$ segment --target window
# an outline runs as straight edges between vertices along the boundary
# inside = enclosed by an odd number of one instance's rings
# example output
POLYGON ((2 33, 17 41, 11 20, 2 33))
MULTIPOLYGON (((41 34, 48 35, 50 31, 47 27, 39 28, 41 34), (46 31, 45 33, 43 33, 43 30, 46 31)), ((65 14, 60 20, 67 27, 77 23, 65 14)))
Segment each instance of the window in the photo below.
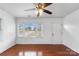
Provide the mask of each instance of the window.
POLYGON ((30 22, 22 22, 17 24, 17 36, 20 37, 29 38, 36 37, 40 37, 41 35, 41 24, 38 22, 32 21, 28 21, 30 22))

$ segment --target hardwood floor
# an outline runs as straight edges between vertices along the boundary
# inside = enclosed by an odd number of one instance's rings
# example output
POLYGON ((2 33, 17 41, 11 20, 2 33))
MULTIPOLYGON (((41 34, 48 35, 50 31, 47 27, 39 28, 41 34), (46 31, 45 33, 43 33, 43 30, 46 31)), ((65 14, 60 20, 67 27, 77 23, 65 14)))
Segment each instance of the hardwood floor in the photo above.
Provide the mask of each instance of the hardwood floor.
POLYGON ((44 44, 18 44, 16 45, 2 53, 1 55, 0 53, 0 56, 79 56, 79 54, 73 51, 67 47, 63 45, 58 45, 44 44))

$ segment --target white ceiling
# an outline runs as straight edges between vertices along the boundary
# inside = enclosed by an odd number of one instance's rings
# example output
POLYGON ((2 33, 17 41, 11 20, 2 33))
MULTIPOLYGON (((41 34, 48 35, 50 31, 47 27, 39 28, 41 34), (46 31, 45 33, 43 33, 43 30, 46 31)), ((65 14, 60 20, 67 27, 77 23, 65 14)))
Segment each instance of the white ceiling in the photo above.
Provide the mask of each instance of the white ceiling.
MULTIPOLYGON (((17 17, 26 17, 31 16, 32 17, 36 17, 36 14, 34 10, 32 11, 27 11, 27 12, 23 10, 32 9, 30 8, 35 8, 35 5, 31 3, 0 3, 0 8, 8 12, 17 17)), ((79 9, 79 3, 53 3, 53 4, 45 8, 48 10, 52 11, 54 13, 51 15, 44 13, 42 13, 44 14, 39 17, 63 17, 69 14, 78 9, 79 9)))

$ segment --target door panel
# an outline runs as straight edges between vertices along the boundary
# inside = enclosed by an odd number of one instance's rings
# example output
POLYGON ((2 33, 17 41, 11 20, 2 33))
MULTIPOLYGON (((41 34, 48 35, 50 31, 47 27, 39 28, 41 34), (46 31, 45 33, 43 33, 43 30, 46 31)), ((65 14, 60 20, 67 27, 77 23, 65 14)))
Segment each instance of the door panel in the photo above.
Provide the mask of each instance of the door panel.
POLYGON ((62 42, 62 24, 58 23, 54 23, 53 25, 52 23, 51 29, 52 33, 51 34, 51 43, 54 44, 61 44, 62 42))

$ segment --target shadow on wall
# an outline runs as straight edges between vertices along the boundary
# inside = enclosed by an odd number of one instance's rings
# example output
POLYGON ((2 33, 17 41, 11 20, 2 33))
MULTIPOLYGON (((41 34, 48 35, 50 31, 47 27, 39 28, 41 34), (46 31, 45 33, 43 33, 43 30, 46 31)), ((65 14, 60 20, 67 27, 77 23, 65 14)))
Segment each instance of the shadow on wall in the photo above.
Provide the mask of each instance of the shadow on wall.
POLYGON ((79 10, 76 11, 68 15, 64 18, 64 28, 63 41, 64 44, 73 50, 79 53, 79 46, 78 48, 79 42, 79 10))
POLYGON ((1 9, 0 10, 0 18, 1 16, 0 23, 1 21, 0 25, 1 27, 0 28, 1 32, 0 33, 0 39, 1 37, 0 41, 1 39, 0 44, 0 53, 1 53, 10 47, 14 45, 15 45, 15 24, 14 17, 5 11, 1 9))

